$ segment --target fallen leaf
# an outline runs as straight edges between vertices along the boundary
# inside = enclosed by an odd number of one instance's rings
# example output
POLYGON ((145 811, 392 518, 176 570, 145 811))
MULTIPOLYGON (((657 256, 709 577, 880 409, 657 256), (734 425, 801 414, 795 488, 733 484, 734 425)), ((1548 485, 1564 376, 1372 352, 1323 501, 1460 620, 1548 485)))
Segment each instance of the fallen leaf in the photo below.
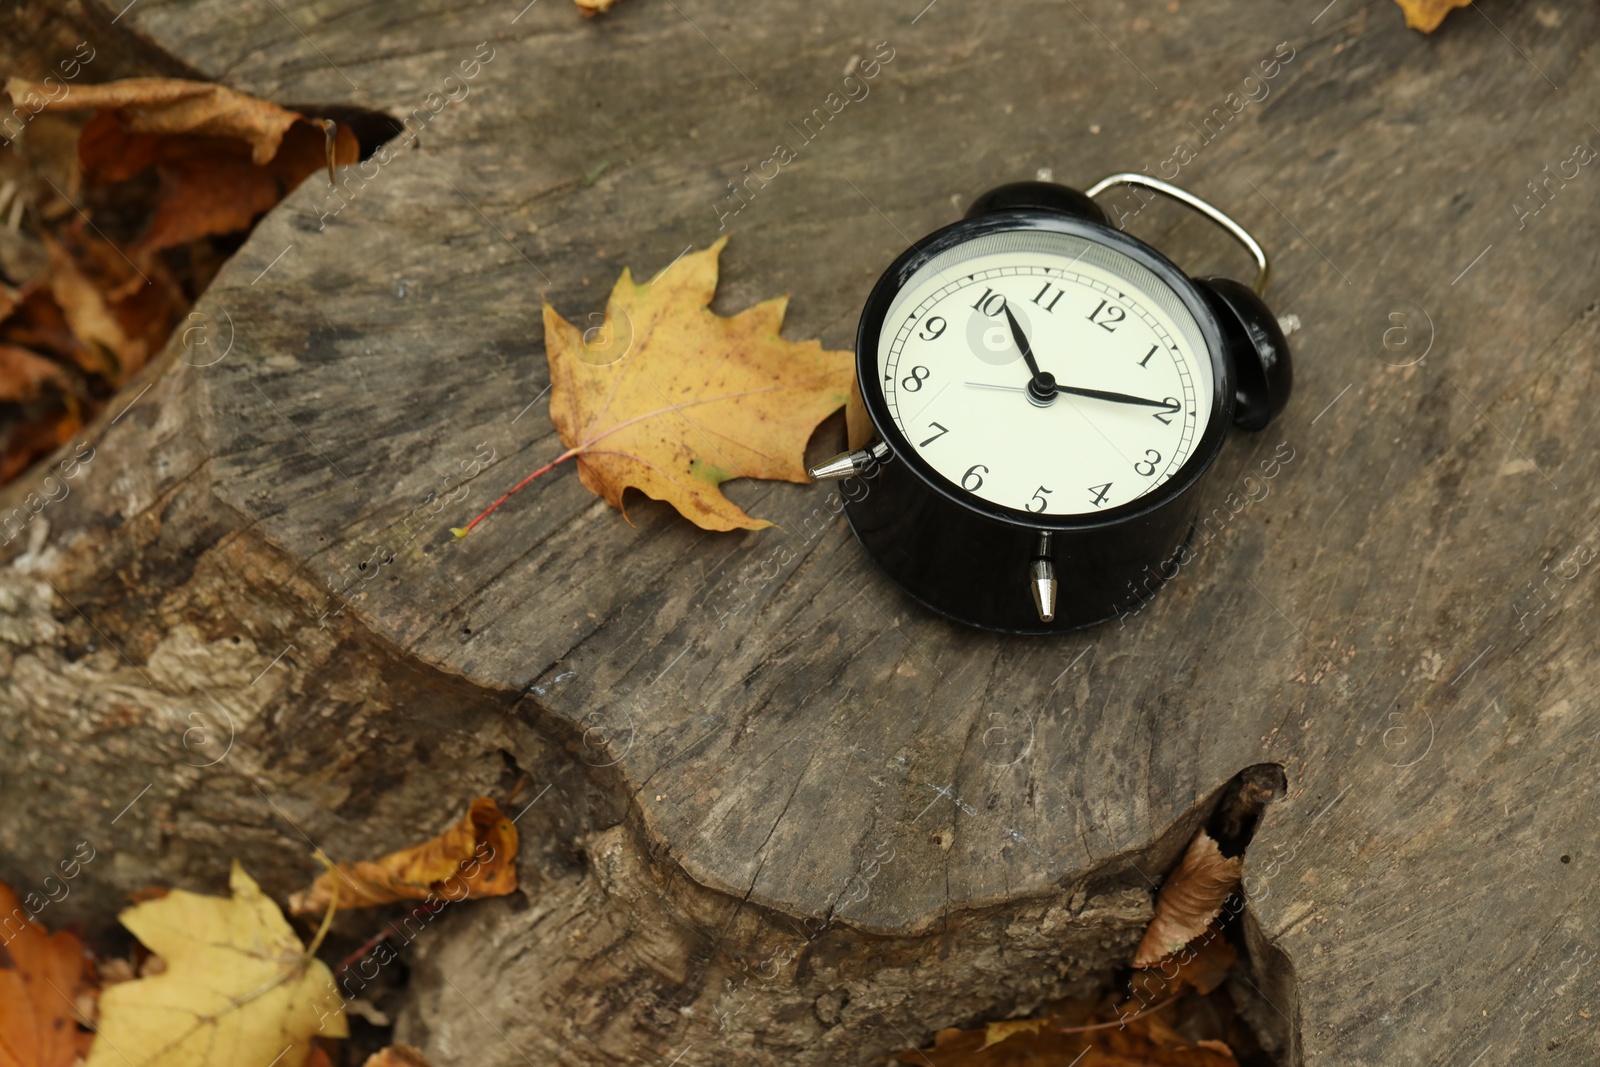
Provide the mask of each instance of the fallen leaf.
POLYGON ((591 18, 608 11, 618 0, 575 0, 576 6, 585 17, 591 18))
POLYGON ((71 335, 85 344, 75 347, 71 354, 86 373, 97 374, 115 382, 123 378, 121 368, 125 366, 142 366, 149 354, 144 344, 129 337, 114 313, 107 295, 87 277, 57 243, 46 238, 46 246, 52 259, 47 281, 51 295, 61 310, 71 335))
POLYGON ((5 484, 22 472, 36 459, 46 455, 66 444, 82 430, 84 424, 81 416, 69 405, 57 414, 15 424, 7 429, 0 444, 0 484, 5 484))
POLYGON ((423 900, 436 894, 456 901, 506 895, 518 888, 515 861, 519 843, 516 829, 490 798, 477 798, 459 822, 435 838, 371 861, 339 865, 318 877, 307 891, 291 895, 288 906, 294 914, 315 914, 327 908, 335 884, 338 880, 338 903, 341 909, 373 906, 404 900, 423 900), (466 886, 465 896, 451 896, 457 883, 466 886))
POLYGON ((329 968, 307 952, 278 908, 235 861, 230 877, 231 898, 214 897, 178 890, 127 909, 119 916, 124 926, 167 964, 163 973, 114 985, 101 996, 99 1033, 85 1067, 305 1067, 316 1037, 346 1037, 347 1026, 329 968))
POLYGON ((1134 967, 1146 967, 1177 951, 1202 934, 1221 911, 1223 904, 1240 881, 1244 857, 1223 858, 1217 842, 1202 829, 1198 832, 1175 869, 1165 879, 1157 897, 1154 913, 1135 954, 1134 967))
POLYGON ((37 398, 47 383, 65 390, 68 385, 67 378, 59 365, 24 348, 0 342, 0 401, 23 402, 37 398))
POLYGON ((938 1032, 931 1048, 901 1050, 889 1058, 894 1062, 912 1067, 1188 1067, 1237 1067, 1237 1061, 1226 1044, 1211 1039, 1189 1042, 1163 1021, 1160 1012, 1135 1013, 1074 1001, 1055 1004, 1043 1017, 989 1024, 984 1030, 945 1029, 938 1032))
POLYGON ((68 931, 48 934, 43 926, 29 921, 12 888, 0 882, 0 1067, 70 1067, 89 1047, 93 1034, 78 1031, 76 1004, 83 995, 92 994, 82 942, 68 931))
MULTIPOLYGON (((130 134, 159 135, 186 135, 233 139, 250 144, 253 162, 263 165, 275 156, 286 132, 305 116, 213 83, 167 78, 131 78, 94 85, 74 86, 72 91, 53 101, 44 84, 13 77, 5 85, 14 102, 31 92, 45 99, 43 111, 99 110, 117 112, 122 128, 130 134)), ((136 153, 125 165, 136 168, 120 175, 127 178, 154 159, 136 153)), ((140 152, 151 150, 152 142, 141 142, 140 152)))
POLYGON ((1225 981, 1237 957, 1237 953, 1214 922, 1203 934, 1179 950, 1134 973, 1130 980, 1130 997, 1121 1010, 1135 1011, 1163 1003, 1191 989, 1202 996, 1210 993, 1225 981))
MULTIPOLYGON (((788 342, 779 337, 787 298, 770 299, 729 318, 716 315, 708 308, 718 282, 718 260, 727 237, 707 249, 684 256, 651 282, 637 284, 625 268, 611 294, 603 324, 587 336, 547 304, 544 308, 545 340, 551 374, 550 415, 568 451, 512 489, 512 493, 557 464, 576 457, 583 485, 622 511, 624 491, 632 487, 673 506, 685 517, 706 530, 759 529, 772 523, 749 516, 721 493, 720 484, 735 477, 809 481, 802 455, 815 426, 846 403, 854 373, 852 352, 823 350, 819 342, 788 342)), ((461 537, 502 503, 509 492, 456 534, 461 537)))
POLYGON ((1430 33, 1438 27, 1450 11, 1470 4, 1471 0, 1396 0, 1403 10, 1407 26, 1425 33, 1430 33))
MULTIPOLYGON (((125 181, 154 166, 160 179, 153 215, 133 247, 135 258, 147 264, 150 253, 210 235, 241 231, 326 163, 326 134, 318 120, 211 83, 159 78, 135 78, 78 88, 45 106, 44 110, 98 110, 79 137, 79 158, 87 181, 104 184, 125 181)), ((335 164, 355 163, 359 156, 359 144, 350 128, 339 126, 335 135, 335 164)), ((6 85, 14 100, 43 89, 42 85, 13 77, 6 85)))
POLYGON ((369 1057, 364 1063, 364 1067, 431 1067, 428 1062, 419 1050, 403 1044, 388 1047, 369 1057))
POLYGON ((1047 1019, 1021 1019, 990 1022, 985 1026, 983 1043, 979 1048, 979 1052, 1018 1034, 1038 1034, 1042 1028, 1049 1024, 1047 1019))

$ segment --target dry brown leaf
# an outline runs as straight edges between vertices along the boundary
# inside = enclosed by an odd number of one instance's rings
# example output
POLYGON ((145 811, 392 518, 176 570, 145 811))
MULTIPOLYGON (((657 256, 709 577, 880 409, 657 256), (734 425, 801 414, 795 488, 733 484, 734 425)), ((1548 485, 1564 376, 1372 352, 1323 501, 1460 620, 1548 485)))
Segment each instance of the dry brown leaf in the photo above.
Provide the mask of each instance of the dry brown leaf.
POLYGON ((988 1023, 984 1029, 983 1044, 979 1047, 979 1051, 989 1048, 1011 1037, 1021 1034, 1038 1034, 1048 1023, 1048 1019, 1036 1018, 1032 1019, 1006 1020, 988 1023))
POLYGON ((149 354, 144 343, 129 337, 114 312, 106 293, 90 280, 58 243, 44 238, 52 260, 46 283, 56 304, 61 310, 71 334, 84 343, 71 353, 86 373, 97 374, 117 384, 124 378, 121 368, 142 366, 149 354))
POLYGON ((1138 1005, 1147 1006, 1157 1004, 1190 989, 1202 995, 1208 994, 1224 982, 1237 957, 1236 951, 1225 939, 1214 922, 1206 930, 1204 934, 1178 951, 1150 965, 1149 969, 1138 971, 1131 978, 1131 995, 1128 1004, 1138 1011, 1138 1005))
POLYGON ((77 1030, 76 1002, 94 989, 87 973, 85 949, 77 937, 67 932, 47 933, 44 927, 31 922, 10 887, 0 882, 0 1067, 70 1067, 80 1055, 87 1053, 93 1034, 77 1030))
POLYGON ((68 385, 67 378, 59 365, 26 349, 0 342, 0 401, 23 402, 37 398, 47 383, 64 390, 68 385))
MULTIPOLYGON (((217 85, 174 79, 138 78, 78 88, 45 110, 100 110, 85 126, 79 142, 79 158, 88 181, 100 183, 122 182, 153 166, 161 179, 153 216, 133 249, 136 258, 148 264, 150 253, 202 237, 242 230, 326 163, 326 135, 320 124, 311 118, 217 85)), ((360 148, 351 129, 340 126, 335 135, 335 163, 356 163, 360 148)), ((13 77, 6 85, 14 100, 41 89, 39 85, 13 77)))
POLYGON ((1039 1067, 1046 1064, 1062 1067, 1237 1067, 1237 1061, 1225 1043, 1207 1039, 1192 1043, 1177 1033, 1162 1019, 1163 1012, 1144 1012, 1063 1001, 1040 1018, 989 1024, 984 1030, 939 1030, 932 1048, 902 1050, 892 1056, 894 1062, 913 1067, 1039 1067))
POLYGON ((419 1050, 403 1044, 388 1047, 369 1057, 364 1063, 364 1067, 432 1067, 419 1050))
POLYGON ((1438 27, 1451 10, 1469 5, 1472 0, 1396 0, 1404 13, 1407 26, 1425 33, 1430 33, 1438 27))
POLYGON ((581 13, 586 17, 591 18, 608 11, 614 6, 617 0, 575 0, 576 5, 581 13))
POLYGON ((69 404, 62 410, 10 426, 0 441, 0 484, 5 484, 16 477, 38 458, 47 455, 66 444, 80 433, 84 426, 83 417, 69 404))
MULTIPOLYGON (((650 283, 637 284, 625 267, 610 296, 604 323, 587 335, 545 304, 545 341, 551 372, 550 414, 567 451, 512 489, 512 493, 557 464, 576 457, 583 485, 622 511, 624 492, 631 487, 672 506, 704 530, 759 529, 772 523, 751 517, 722 494, 720 484, 735 477, 809 482, 802 456, 811 433, 824 418, 844 405, 854 376, 852 352, 823 350, 819 342, 789 342, 779 336, 787 298, 770 299, 729 318, 716 315, 709 307, 718 282, 718 259, 727 237, 707 249, 683 256, 650 283)), ((462 537, 500 504, 504 497, 455 534, 462 537)))
POLYGON ((224 138, 249 143, 254 163, 264 164, 274 157, 286 132, 304 116, 216 84, 169 78, 132 78, 95 85, 76 86, 58 100, 50 100, 44 84, 14 77, 7 80, 6 89, 15 102, 31 92, 45 99, 43 111, 97 110, 118 112, 123 129, 133 134, 178 135, 224 138))
POLYGON ((371 861, 339 865, 318 877, 307 891, 291 895, 288 906, 295 915, 321 913, 332 899, 333 884, 337 878, 339 909, 375 906, 403 900, 425 900, 433 895, 455 900, 507 895, 517 889, 516 858, 518 842, 517 830, 490 798, 477 798, 460 821, 434 839, 371 861), (465 885, 465 895, 455 896, 458 885, 465 885))
POLYGON ((1148 966, 1181 949, 1204 932, 1240 881, 1244 857, 1224 858, 1216 841, 1202 829, 1198 832, 1177 866, 1165 879, 1156 900, 1154 915, 1141 940, 1133 962, 1136 967, 1148 966))

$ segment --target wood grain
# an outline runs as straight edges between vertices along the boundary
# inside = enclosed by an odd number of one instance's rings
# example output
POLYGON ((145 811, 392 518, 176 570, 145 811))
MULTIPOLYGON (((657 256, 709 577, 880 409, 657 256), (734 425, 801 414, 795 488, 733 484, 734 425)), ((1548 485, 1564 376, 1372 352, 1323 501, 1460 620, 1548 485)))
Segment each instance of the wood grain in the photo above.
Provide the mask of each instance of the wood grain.
MULTIPOLYGON (((1406 31, 1392 3, 1069 4, 663 3, 629 0, 592 23, 561 3, 144 3, 121 20, 182 64, 276 101, 360 105, 425 124, 337 199, 315 178, 266 218, 201 304, 212 323, 232 322, 233 349, 215 366, 172 364, 146 406, 184 445, 211 543, 249 544, 240 598, 278 601, 285 634, 328 605, 323 579, 361 573, 317 670, 360 676, 341 700, 290 658, 276 715, 317 721, 323 748, 359 763, 379 750, 355 726, 418 712, 463 761, 498 744, 555 785, 547 831, 573 848, 636 849, 634 880, 700 923, 662 985, 714 1003, 719 935, 749 953, 781 918, 826 921, 869 1018, 855 1018, 802 966, 785 979, 817 1005, 782 1043, 755 1027, 695 1031, 693 1015, 651 1022, 642 1039, 560 1025, 561 989, 523 998, 440 937, 421 970, 451 980, 507 1037, 489 1044, 465 1004, 421 1004, 409 1024, 430 1056, 512 1064, 523 1046, 578 1064, 697 1048, 684 1062, 721 1062, 715 1042, 765 1064, 864 1058, 973 1014, 1018 1007, 1131 949, 1153 890, 1224 783, 1251 764, 1282 764, 1289 795, 1269 808, 1245 864, 1257 981, 1250 1011, 1289 1064, 1591 1063, 1595 1055, 1595 730, 1593 449, 1597 179, 1591 166, 1528 191, 1600 133, 1590 124, 1596 11, 1488 2, 1458 13, 1431 39, 1406 31), (1246 222, 1276 257, 1275 308, 1296 315, 1297 395, 1273 429, 1229 442, 1212 483, 1225 519, 1178 579, 1139 617, 1062 639, 1009 639, 968 632, 920 611, 869 566, 820 487, 732 482, 729 495, 781 529, 709 535, 642 499, 624 523, 565 472, 527 490, 459 545, 447 532, 561 449, 544 411, 540 300, 582 324, 625 264, 645 278, 729 230, 718 312, 792 293, 785 336, 846 348, 868 287, 892 257, 988 187, 1047 169, 1071 185, 1173 159, 1180 141, 1195 151, 1175 179, 1246 222), (1080 892, 1123 901, 1099 949, 1062 974, 1024 979, 979 952, 1018 939, 1020 968, 1040 967, 1039 926, 1010 920, 1080 892), (794 130, 881 41, 894 59, 807 144, 794 130), (728 190, 781 142, 797 157, 731 217, 728 190), (410 664, 421 689, 454 696, 412 706, 378 664, 410 664), (459 102, 438 103, 483 44, 492 50, 459 102), (954 975, 968 983, 965 1001, 933 992, 954 975), (925 950, 968 937, 953 963, 925 950)), ((245 749, 290 790, 315 782, 368 797, 358 813, 306 792, 289 813, 310 837, 371 842, 373 812, 421 803, 407 771, 317 767, 305 740, 285 742, 305 766, 275 769, 257 731, 245 749)), ((1173 210, 1148 207, 1128 225, 1195 272, 1245 270, 1223 238, 1173 210)), ((193 616, 151 589, 88 613, 112 636, 146 634, 151 647, 193 616)), ((518 938, 514 957, 552 935, 499 904, 448 919, 459 945, 518 938)), ((109 473, 172 460, 140 448, 152 413, 99 431, 109 473)), ((579 867, 551 877, 579 900, 625 883, 579 867)), ((155 523, 169 474, 122 513, 122 521, 155 523)), ((287 825, 258 812, 264 850, 304 848, 287 825)), ((380 729, 422 753, 430 738, 394 721, 380 729)))

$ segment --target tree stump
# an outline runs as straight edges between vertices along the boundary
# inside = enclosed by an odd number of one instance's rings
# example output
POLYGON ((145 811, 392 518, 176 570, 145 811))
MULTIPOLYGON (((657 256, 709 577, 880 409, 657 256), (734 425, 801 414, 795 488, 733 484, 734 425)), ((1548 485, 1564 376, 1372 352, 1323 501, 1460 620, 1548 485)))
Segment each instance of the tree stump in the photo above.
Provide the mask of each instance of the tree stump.
MULTIPOLYGON (((26 891, 85 840, 97 853, 42 922, 106 916, 126 890, 154 881, 216 890, 235 855, 279 897, 314 873, 309 847, 360 859, 442 828, 472 796, 527 777, 521 895, 447 909, 401 951, 413 973, 400 1033, 442 1064, 859 1064, 952 1026, 1084 990, 1130 958, 1163 874, 1241 772, 1287 782, 1252 841, 1244 874, 1253 975, 1235 991, 1284 1064, 1594 1062, 1595 779, 1594 510, 1595 178, 1577 158, 1597 77, 1582 57, 1600 11, 1488 4, 1455 14, 1433 39, 1407 31, 1387 1, 1298 9, 1274 3, 1011 5, 626 0, 591 22, 564 3, 141 2, 117 20, 151 54, 277 102, 369 108, 406 124, 381 156, 327 184, 314 177, 264 220, 197 309, 200 319, 93 430, 71 494, 30 517, 0 578, 4 767, 3 875, 26 891), (448 532, 562 448, 546 416, 540 301, 593 325, 622 266, 646 277, 731 230, 716 307, 724 315, 788 291, 787 336, 847 348, 867 289, 894 255, 989 187, 1048 168, 1071 185, 1145 166, 1224 205, 1276 253, 1275 306, 1296 316, 1297 395, 1272 431, 1230 442, 1214 478, 1214 521, 1193 562, 1138 616, 1069 637, 1028 640, 973 633, 922 612, 869 566, 826 487, 732 483, 729 494, 778 529, 710 535, 641 498, 626 523, 565 472, 524 491, 461 544, 448 532), (767 178, 778 143, 795 157, 767 178)), ((1196 271, 1243 270, 1208 228, 1131 198, 1112 205, 1130 227, 1196 271)), ((39 490, 38 471, 4 494, 5 513, 39 490)))

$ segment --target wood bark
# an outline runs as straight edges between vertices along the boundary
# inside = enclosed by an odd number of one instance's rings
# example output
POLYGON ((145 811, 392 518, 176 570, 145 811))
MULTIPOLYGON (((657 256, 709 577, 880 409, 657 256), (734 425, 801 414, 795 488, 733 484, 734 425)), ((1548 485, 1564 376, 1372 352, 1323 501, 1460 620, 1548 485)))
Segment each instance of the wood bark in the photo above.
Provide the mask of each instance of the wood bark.
MULTIPOLYGON (((400 1033, 440 1063, 859 1063, 952 1026, 1085 989, 1131 956, 1161 877, 1238 773, 1279 765, 1288 793, 1264 812, 1244 868, 1253 975, 1237 992, 1285 1064, 1590 1063, 1596 1057, 1594 699, 1595 514, 1596 181, 1586 160, 1598 10, 1483 4, 1423 39, 1384 1, 1304 9, 1256 0, 1196 5, 889 5, 626 1, 591 23, 563 4, 142 2, 118 20, 150 53, 274 101, 364 107, 409 123, 384 161, 307 183, 263 221, 197 308, 202 318, 87 436, 94 453, 64 498, 31 517, 0 576, 5 877, 26 888, 86 839, 98 854, 44 921, 107 914, 123 891, 151 882, 217 888, 233 855, 280 896, 314 873, 308 848, 359 859, 441 829, 473 795, 529 779, 521 896, 448 908, 401 953, 413 975, 400 1033), (1275 428, 1226 446, 1195 560, 1137 617, 1065 638, 1025 640, 972 633, 925 614, 872 570, 823 487, 733 483, 730 494, 777 530, 709 535, 645 500, 623 522, 565 472, 528 489, 460 544, 448 532, 562 448, 544 412, 540 301, 593 325, 622 266, 646 277, 731 229, 717 311, 791 292, 786 336, 848 347, 865 292, 892 257, 988 187, 1046 169, 1072 185, 1148 165, 1243 219, 1276 255, 1275 307, 1296 317, 1297 394, 1275 428), (781 142, 794 159, 754 180, 781 142)), ((1126 224, 1195 273, 1244 271, 1222 237, 1178 211, 1123 199, 1126 224)), ((25 478, 0 500, 7 511, 41 486, 25 478)))

